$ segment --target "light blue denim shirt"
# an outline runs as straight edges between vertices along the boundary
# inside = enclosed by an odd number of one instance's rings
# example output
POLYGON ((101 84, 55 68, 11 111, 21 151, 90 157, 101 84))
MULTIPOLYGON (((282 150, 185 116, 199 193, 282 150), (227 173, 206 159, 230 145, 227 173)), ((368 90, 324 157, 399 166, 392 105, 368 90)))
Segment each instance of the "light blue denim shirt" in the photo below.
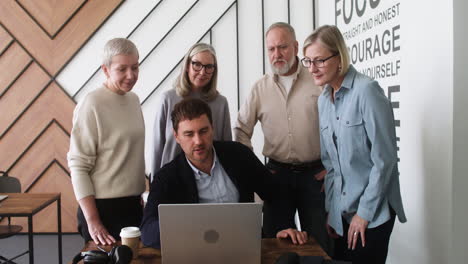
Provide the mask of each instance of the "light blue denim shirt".
POLYGON ((369 222, 368 228, 377 227, 390 219, 390 205, 395 211, 401 223, 406 221, 400 191, 395 127, 393 112, 390 102, 377 82, 358 72, 351 65, 341 86, 335 96, 335 102, 332 101, 333 87, 326 85, 318 103, 321 137, 321 154, 322 162, 328 172, 325 178, 326 209, 329 214, 329 223, 339 235, 343 235, 343 229, 342 216, 350 222, 355 213, 369 222))
POLYGON ((227 174, 222 165, 219 161, 217 157, 215 149, 213 147, 213 155, 214 157, 213 164, 209 175, 199 170, 187 159, 188 164, 190 165, 194 173, 196 183, 198 191, 199 201, 201 203, 239 203, 239 193, 236 187, 233 183, 230 178, 227 174))

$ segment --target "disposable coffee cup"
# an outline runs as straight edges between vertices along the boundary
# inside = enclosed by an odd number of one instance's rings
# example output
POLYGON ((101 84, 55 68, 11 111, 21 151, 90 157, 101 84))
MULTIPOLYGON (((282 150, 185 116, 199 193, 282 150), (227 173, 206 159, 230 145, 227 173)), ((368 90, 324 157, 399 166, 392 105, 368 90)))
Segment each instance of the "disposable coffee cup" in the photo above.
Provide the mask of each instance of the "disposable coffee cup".
POLYGON ((122 245, 125 245, 131 248, 133 254, 133 258, 136 259, 138 256, 138 251, 141 233, 138 227, 125 227, 121 229, 120 236, 122 241, 122 245))

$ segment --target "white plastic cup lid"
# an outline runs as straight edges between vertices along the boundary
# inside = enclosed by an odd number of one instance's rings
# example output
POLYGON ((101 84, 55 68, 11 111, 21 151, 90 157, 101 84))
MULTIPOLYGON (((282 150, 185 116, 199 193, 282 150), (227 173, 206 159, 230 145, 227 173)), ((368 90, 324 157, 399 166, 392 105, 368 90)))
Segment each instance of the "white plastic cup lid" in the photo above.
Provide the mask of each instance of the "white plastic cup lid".
POLYGON ((138 227, 125 227, 121 229, 120 236, 122 237, 129 238, 140 237, 141 235, 141 233, 138 227))

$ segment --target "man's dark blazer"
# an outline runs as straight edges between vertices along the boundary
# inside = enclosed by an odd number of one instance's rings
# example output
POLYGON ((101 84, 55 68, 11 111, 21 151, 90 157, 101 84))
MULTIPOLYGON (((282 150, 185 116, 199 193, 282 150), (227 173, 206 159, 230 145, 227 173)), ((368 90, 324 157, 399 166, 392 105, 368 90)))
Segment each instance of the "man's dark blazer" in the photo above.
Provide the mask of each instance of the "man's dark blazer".
MULTIPOLYGON (((141 226, 143 244, 156 248, 160 248, 160 240, 158 208, 159 204, 174 204, 199 203, 199 197, 193 170, 188 163, 184 153, 182 152, 171 161, 158 171, 151 185, 150 191, 141 226)), ((264 200, 271 200, 280 190, 279 184, 275 182, 273 175, 271 174, 250 149, 238 142, 214 142, 213 144, 219 161, 239 192, 239 202, 254 202, 254 191, 264 200)))

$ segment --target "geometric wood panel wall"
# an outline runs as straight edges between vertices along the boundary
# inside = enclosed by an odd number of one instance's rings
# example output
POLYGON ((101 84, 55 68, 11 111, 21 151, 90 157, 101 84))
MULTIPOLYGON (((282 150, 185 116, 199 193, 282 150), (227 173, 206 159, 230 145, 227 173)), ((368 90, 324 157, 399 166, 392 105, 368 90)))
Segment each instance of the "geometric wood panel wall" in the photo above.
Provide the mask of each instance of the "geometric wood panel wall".
MULTIPOLYGON (((22 192, 62 192, 62 231, 67 232, 76 232, 76 214, 77 204, 73 192, 66 160, 66 154, 68 150, 73 110, 76 103, 54 79, 73 57, 123 1, 119 0, 101 0, 97 1, 75 0, 0 0, 0 170, 5 170, 11 175, 20 179, 22 186, 22 192)), ((56 208, 52 206, 34 217, 34 232, 56 232, 56 208)))

